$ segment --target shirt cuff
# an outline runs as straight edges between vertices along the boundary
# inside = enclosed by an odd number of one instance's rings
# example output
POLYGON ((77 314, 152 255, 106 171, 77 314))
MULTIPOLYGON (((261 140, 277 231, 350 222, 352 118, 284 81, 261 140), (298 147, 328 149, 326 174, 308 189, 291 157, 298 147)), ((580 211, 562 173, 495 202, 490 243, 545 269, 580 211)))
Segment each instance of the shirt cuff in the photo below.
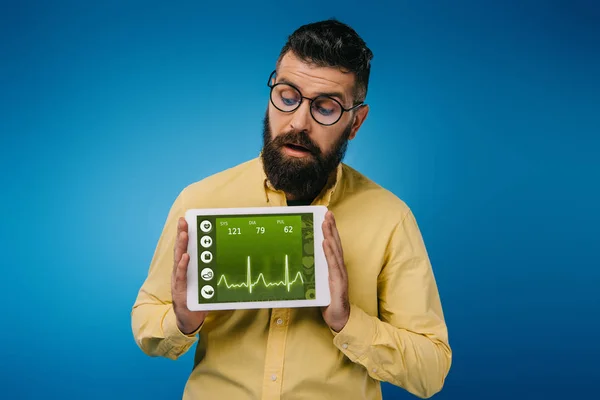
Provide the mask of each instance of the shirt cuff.
POLYGON ((333 344, 353 362, 360 362, 367 356, 377 332, 377 327, 374 318, 357 306, 351 303, 349 319, 343 329, 337 333, 330 329, 334 336, 333 344))
POLYGON ((162 327, 165 339, 174 347, 181 351, 185 351, 195 343, 197 339, 196 336, 201 329, 203 324, 195 331, 187 335, 181 332, 177 325, 176 318, 173 307, 170 307, 165 316, 162 323, 162 327))

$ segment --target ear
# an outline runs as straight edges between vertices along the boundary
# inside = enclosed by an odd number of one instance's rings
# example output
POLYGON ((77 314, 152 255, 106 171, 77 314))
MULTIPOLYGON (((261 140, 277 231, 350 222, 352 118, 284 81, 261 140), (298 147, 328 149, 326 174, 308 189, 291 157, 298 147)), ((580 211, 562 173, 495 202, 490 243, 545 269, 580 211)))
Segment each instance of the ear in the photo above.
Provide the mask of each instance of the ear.
POLYGON ((350 140, 354 139, 359 129, 365 120, 367 116, 369 111, 369 105, 365 105, 358 108, 355 113, 354 120, 352 124, 351 132, 349 137, 349 141, 350 140))

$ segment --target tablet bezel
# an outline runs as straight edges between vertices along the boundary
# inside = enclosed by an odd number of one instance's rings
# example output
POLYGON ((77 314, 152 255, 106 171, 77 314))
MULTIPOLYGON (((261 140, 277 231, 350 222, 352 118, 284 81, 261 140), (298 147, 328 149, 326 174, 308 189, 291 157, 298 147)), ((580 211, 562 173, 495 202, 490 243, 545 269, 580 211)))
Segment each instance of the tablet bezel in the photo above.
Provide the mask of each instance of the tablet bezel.
POLYGON ((323 248, 323 236, 322 225, 328 208, 324 206, 282 206, 280 207, 260 207, 226 208, 190 209, 186 211, 185 216, 188 226, 188 253, 190 257, 187 273, 187 306, 190 311, 198 311, 276 308, 320 307, 330 305, 330 296, 328 267, 323 248), (242 216, 277 214, 305 214, 307 213, 313 214, 314 256, 315 284, 315 299, 237 302, 199 303, 198 267, 197 216, 238 215, 242 216))

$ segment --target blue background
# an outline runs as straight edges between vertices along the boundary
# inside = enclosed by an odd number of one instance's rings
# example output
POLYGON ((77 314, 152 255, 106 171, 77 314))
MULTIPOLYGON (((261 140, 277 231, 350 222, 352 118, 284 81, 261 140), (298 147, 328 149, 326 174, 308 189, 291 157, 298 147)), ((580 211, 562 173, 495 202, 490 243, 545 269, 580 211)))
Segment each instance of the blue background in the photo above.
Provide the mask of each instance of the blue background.
MULTIPOLYGON (((416 214, 435 269, 454 351, 453 367, 439 399, 590 399, 600 376, 598 231, 600 106, 600 7, 594 1, 482 2, 376 2, 282 2, 242 4, 227 2, 161 4, 147 1, 59 2, 24 2, 3 2, 0 14, 0 144, 2 220, 0 225, 3 309, 1 317, 0 398, 122 399, 179 399, 192 364, 192 351, 177 361, 148 358, 135 346, 130 329, 130 310, 144 278, 169 207, 183 186, 258 155, 261 144, 261 124, 268 97, 266 82, 287 35, 302 24, 334 16, 355 27, 374 52, 368 119, 348 151, 346 162, 404 199, 416 214)), ((403 391, 385 384, 385 399, 412 397, 403 391)))

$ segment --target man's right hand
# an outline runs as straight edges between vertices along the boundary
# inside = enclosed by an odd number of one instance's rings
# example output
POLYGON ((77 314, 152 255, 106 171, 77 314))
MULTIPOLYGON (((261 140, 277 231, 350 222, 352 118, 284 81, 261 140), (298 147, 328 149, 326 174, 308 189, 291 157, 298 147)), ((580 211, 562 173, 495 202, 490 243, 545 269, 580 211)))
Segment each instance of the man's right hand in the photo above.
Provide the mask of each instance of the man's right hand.
POLYGON ((171 283, 171 289, 173 305, 178 327, 181 332, 187 335, 192 333, 198 329, 204 321, 208 312, 204 311, 190 311, 187 306, 187 270, 190 256, 187 252, 188 238, 188 226, 185 218, 180 217, 178 221, 177 234, 174 249, 174 264, 171 283))

